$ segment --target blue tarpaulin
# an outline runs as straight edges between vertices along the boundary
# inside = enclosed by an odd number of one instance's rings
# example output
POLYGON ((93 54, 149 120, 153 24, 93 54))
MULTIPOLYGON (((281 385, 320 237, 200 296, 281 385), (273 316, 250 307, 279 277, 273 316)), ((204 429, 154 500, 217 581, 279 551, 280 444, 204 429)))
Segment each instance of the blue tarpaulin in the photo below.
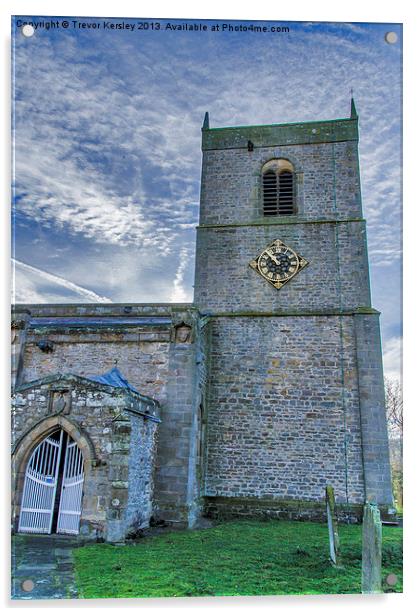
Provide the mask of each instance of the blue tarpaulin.
POLYGON ((141 393, 131 385, 128 382, 118 369, 117 367, 113 367, 112 369, 105 373, 101 375, 95 376, 91 376, 85 377, 90 380, 115 387, 118 387, 130 390, 136 393, 141 393))

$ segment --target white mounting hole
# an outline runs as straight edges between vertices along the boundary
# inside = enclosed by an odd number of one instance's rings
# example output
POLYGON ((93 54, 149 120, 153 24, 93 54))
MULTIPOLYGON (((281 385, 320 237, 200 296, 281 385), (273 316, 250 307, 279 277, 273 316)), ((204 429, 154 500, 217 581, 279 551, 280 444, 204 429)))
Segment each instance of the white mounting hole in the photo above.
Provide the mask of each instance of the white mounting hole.
POLYGON ((385 41, 390 44, 394 44, 397 42, 398 38, 396 32, 390 31, 392 32, 387 32, 385 35, 385 41))
POLYGON ((26 37, 30 37, 34 35, 35 31, 34 27, 33 26, 29 24, 25 24, 22 28, 22 34, 26 37))

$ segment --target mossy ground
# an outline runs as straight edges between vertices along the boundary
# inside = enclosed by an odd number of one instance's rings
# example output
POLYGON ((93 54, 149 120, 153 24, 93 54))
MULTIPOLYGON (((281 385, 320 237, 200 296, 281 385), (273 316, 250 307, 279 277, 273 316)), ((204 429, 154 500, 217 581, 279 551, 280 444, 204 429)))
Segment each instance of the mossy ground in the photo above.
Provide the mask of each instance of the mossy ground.
MULTIPOLYGON (((172 532, 159 536, 142 539, 138 543, 120 547, 103 544, 97 544, 75 549, 76 577, 80 596, 86 598, 119 597, 156 597, 250 595, 313 594, 361 593, 361 525, 340 525, 339 530, 344 568, 338 569, 331 566, 329 559, 328 533, 326 524, 305 522, 269 521, 237 521, 223 523, 206 530, 172 532)), ((383 527, 383 591, 388 592, 402 592, 402 528, 383 527), (385 581, 389 573, 397 574, 398 584, 391 588, 385 581)))

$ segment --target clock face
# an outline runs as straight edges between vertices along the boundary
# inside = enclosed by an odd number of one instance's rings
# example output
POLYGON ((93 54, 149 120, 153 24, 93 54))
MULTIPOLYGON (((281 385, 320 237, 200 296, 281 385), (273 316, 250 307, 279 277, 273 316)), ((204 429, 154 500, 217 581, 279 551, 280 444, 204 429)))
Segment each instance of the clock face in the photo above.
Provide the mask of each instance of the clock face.
POLYGON ((298 273, 304 267, 308 265, 308 261, 299 255, 291 248, 285 245, 280 239, 274 241, 257 256, 249 265, 276 288, 279 289, 298 273))

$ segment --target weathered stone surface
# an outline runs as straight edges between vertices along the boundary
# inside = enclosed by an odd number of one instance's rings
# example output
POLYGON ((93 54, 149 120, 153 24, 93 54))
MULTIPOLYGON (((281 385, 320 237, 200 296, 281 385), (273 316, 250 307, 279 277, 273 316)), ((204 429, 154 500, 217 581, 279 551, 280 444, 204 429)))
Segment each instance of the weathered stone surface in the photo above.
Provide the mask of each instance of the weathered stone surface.
MULTIPOLYGON (((298 500, 294 498, 285 499, 277 498, 247 497, 228 497, 217 496, 205 498, 204 512, 207 517, 214 519, 255 518, 262 519, 307 520, 327 522, 326 510, 324 502, 309 500, 298 500)), ((353 505, 344 503, 336 505, 336 511, 339 521, 355 523, 362 521, 363 513, 363 505, 353 505)))
POLYGON ((327 221, 321 224, 296 224, 225 227, 199 227, 197 239, 197 273, 195 283, 196 301, 201 310, 219 313, 240 311, 263 312, 274 312, 328 310, 332 311, 344 308, 351 310, 371 304, 367 273, 364 259, 365 227, 363 222, 337 223, 333 221, 327 221), (310 263, 279 291, 263 279, 247 264, 268 245, 279 238, 310 263), (232 294, 232 280, 235 280, 235 292, 232 294))
POLYGON ((235 149, 242 148, 248 151, 247 142, 251 140, 255 148, 261 149, 266 146, 276 146, 281 145, 286 146, 291 144, 300 145, 315 143, 344 142, 358 141, 358 126, 356 118, 338 120, 309 122, 231 127, 226 127, 210 129, 208 125, 203 125, 202 136, 202 150, 225 150, 231 148, 235 149))
POLYGON ((338 528, 338 518, 336 508, 334 488, 330 485, 326 485, 326 497, 325 495, 329 538, 330 554, 331 560, 335 566, 340 567, 341 565, 340 544, 338 528))
POLYGON ((364 503, 364 491, 360 431, 357 372, 353 342, 353 317, 340 318, 323 316, 310 318, 282 317, 222 317, 213 319, 210 356, 211 372, 208 405, 206 496, 273 497, 287 499, 311 499, 324 503, 325 484, 334 483, 338 502, 364 503), (347 374, 347 381, 344 389, 342 378, 342 362, 347 374))
POLYGON ((364 450, 363 454, 364 476, 366 493, 365 500, 372 503, 381 504, 387 504, 389 508, 393 510, 393 499, 391 481, 388 438, 385 410, 385 400, 379 322, 378 315, 364 315, 360 314, 355 316, 355 326, 358 372, 359 386, 359 399, 362 437, 364 450))
POLYGON ((363 536, 362 559, 362 592, 366 594, 376 594, 382 592, 381 568, 382 566, 382 529, 380 512, 377 506, 368 502, 364 507, 363 522, 363 536))
POLYGON ((200 225, 217 224, 225 225, 242 223, 247 226, 257 222, 265 224, 293 224, 302 221, 330 220, 354 218, 361 218, 362 214, 358 173, 357 140, 333 144, 327 143, 296 145, 283 145, 255 148, 251 155, 246 149, 237 148, 217 149, 203 152, 203 167, 201 192, 200 225), (266 162, 278 158, 284 158, 291 162, 298 177, 297 195, 298 215, 294 217, 271 217, 271 223, 262 217, 262 192, 261 169, 266 162))

